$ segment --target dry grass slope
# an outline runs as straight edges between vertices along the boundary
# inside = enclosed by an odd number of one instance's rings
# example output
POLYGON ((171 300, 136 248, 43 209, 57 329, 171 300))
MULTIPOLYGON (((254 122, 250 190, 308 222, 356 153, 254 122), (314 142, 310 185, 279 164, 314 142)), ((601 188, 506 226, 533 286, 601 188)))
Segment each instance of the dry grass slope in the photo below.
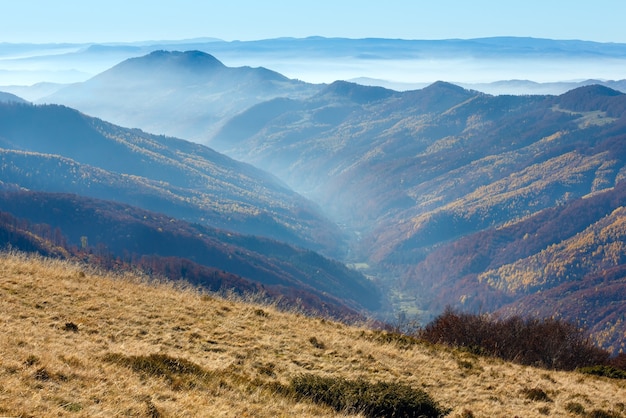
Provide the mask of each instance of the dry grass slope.
POLYGON ((223 417, 338 416, 334 410, 288 394, 283 390, 293 378, 305 374, 361 381, 399 383, 427 393, 440 405, 451 410, 449 417, 625 416, 626 381, 565 372, 549 372, 421 343, 405 345, 367 329, 279 311, 272 307, 216 298, 170 284, 149 282, 143 277, 105 275, 78 264, 7 253, 0 255, 0 416, 41 417, 59 416, 78 417, 184 417, 207 416, 223 417))

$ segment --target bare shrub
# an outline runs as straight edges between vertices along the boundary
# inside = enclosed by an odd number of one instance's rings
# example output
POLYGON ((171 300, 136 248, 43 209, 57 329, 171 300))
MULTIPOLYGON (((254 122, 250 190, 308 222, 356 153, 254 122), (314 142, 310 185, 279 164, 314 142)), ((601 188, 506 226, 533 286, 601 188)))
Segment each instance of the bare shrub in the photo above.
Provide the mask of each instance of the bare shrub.
POLYGON ((398 383, 383 382, 371 383, 361 379, 357 380, 348 380, 336 377, 325 377, 309 374, 305 374, 292 379, 290 387, 296 397, 310 399, 317 403, 326 404, 339 412, 350 413, 360 413, 367 417, 444 417, 448 412, 440 407, 423 391, 414 389, 409 386, 398 383))
POLYGON ((505 319, 499 319, 489 315, 481 315, 461 313, 449 309, 426 326, 419 336, 432 343, 440 343, 465 348, 473 353, 493 356, 518 363, 551 369, 568 370, 605 363, 608 359, 608 353, 594 346, 578 327, 570 323, 555 319, 527 319, 517 316, 505 319))
POLYGON ((577 402, 570 402, 565 405, 565 410, 570 413, 575 414, 582 415, 585 413, 585 409, 583 405, 577 402))
POLYGON ((187 389, 196 387, 205 382, 209 378, 209 374, 196 364, 185 359, 173 357, 163 354, 155 354, 135 356, 127 356, 116 353, 109 353, 104 358, 105 361, 128 367, 136 372, 151 376, 162 377, 175 389, 187 389))
POLYGON ((582 373, 605 377, 616 379, 626 379, 626 371, 611 366, 603 365, 594 365, 596 366, 582 367, 577 370, 582 373))
POLYGON ((522 394, 528 399, 533 401, 542 402, 552 402, 552 400, 544 390, 540 388, 526 388, 522 390, 522 394))

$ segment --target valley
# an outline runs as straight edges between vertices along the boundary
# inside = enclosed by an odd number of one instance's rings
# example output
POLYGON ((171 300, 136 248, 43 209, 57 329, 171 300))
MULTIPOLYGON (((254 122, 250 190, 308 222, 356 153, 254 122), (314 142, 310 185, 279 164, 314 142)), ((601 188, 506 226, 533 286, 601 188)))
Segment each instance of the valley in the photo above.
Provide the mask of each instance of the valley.
POLYGON ((264 67, 229 67, 205 51, 157 51, 125 60, 86 81, 62 87, 33 105, 7 95, 0 99, 0 211, 7 214, 3 245, 28 248, 62 257, 75 256, 126 268, 134 263, 172 279, 182 278, 212 290, 234 289, 240 293, 263 293, 276 302, 284 297, 285 305, 340 318, 368 317, 387 322, 406 316, 428 322, 448 306, 470 312, 490 312, 504 317, 521 313, 562 319, 586 328, 594 341, 614 354, 623 352, 626 308, 624 202, 626 167, 626 94, 601 84, 575 86, 562 94, 494 95, 440 81, 416 90, 400 91, 342 81, 314 84, 292 79, 264 67))

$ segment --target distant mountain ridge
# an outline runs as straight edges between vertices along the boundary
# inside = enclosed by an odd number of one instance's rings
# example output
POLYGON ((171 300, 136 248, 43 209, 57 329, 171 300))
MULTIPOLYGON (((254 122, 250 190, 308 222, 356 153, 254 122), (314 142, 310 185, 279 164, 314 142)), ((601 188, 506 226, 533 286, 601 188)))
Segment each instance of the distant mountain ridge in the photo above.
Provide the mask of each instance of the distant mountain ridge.
POLYGON ((13 94, 0 91, 0 103, 27 103, 27 101, 13 94))
POLYGON ((144 56, 125 60, 112 68, 84 82, 68 86, 44 98, 40 102, 63 104, 114 123, 155 133, 175 136, 203 143, 224 121, 254 104, 277 97, 303 98, 313 94, 319 90, 318 86, 290 79, 276 72, 263 68, 240 67, 234 68, 228 67, 211 55, 198 51, 168 51, 158 50, 144 56))
MULTIPOLYGON (((569 82, 594 78, 600 80, 623 80, 623 63, 626 59, 625 44, 513 37, 501 37, 469 39, 413 40, 371 38, 359 39, 314 37, 305 38, 286 38, 229 42, 211 39, 198 39, 174 41, 146 41, 123 44, 116 43, 61 45, 25 45, 5 44, 0 47, 0 56, 10 69, 3 73, 4 85, 29 85, 43 81, 61 83, 81 82, 102 72, 127 59, 146 55, 157 50, 201 51, 214 56, 234 67, 248 65, 273 69, 290 77, 309 81, 330 83, 339 79, 369 78, 388 81, 382 86, 405 90, 402 84, 411 84, 410 89, 420 88, 439 79, 457 83, 488 83, 504 80, 529 80, 536 83, 547 83, 553 81, 569 82)), ((489 93, 506 94, 559 94, 577 86, 571 85, 565 89, 559 86, 547 91, 545 87, 512 85, 494 91, 493 86, 478 87, 466 86, 489 93)), ((33 101, 42 97, 39 92, 33 92, 33 96, 5 90, 33 101)))
POLYGON ((476 90, 489 94, 497 95, 504 94, 527 95, 531 94, 538 95, 559 95, 571 90, 588 85, 602 85, 626 94, 626 79, 614 80, 609 80, 587 79, 589 80, 576 81, 535 82, 528 80, 503 80, 487 83, 465 83, 461 82, 457 84, 465 88, 476 90))

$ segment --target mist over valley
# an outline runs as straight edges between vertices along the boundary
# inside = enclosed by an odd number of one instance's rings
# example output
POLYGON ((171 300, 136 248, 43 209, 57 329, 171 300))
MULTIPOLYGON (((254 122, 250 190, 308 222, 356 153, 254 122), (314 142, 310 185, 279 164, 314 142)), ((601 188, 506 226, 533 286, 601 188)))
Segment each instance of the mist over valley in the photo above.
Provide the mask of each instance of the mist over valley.
MULTIPOLYGON (((311 37, 307 38, 282 38, 253 41, 223 41, 219 39, 204 38, 176 41, 160 41, 125 43, 43 44, 0 44, 0 69, 2 90, 8 91, 43 82, 65 84, 85 81, 129 58, 141 57, 157 50, 182 51, 198 50, 214 56, 229 67, 264 67, 280 73, 289 78, 316 84, 344 80, 348 81, 366 78, 372 83, 399 90, 409 90, 423 87, 440 80, 464 85, 482 91, 492 87, 490 83, 503 82, 497 90, 484 92, 499 94, 518 94, 537 93, 531 90, 519 90, 519 81, 544 84, 577 83, 592 79, 600 81, 622 80, 626 53, 624 44, 525 38, 500 37, 469 39, 414 40, 371 38, 360 39, 311 37)), ((21 88, 23 98, 34 101, 44 97, 45 93, 21 88)), ((565 92, 555 86, 544 86, 542 93, 557 94, 565 92)))

